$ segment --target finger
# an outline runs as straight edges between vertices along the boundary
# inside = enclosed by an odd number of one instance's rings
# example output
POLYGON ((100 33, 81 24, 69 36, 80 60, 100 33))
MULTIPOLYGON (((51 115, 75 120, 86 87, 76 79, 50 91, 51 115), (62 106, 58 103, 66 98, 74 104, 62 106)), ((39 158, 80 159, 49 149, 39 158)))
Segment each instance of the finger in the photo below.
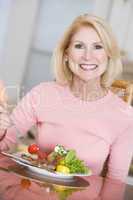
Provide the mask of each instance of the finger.
POLYGON ((0 124, 6 123, 11 124, 12 124, 11 120, 7 118, 1 118, 0 120, 0 124))
POLYGON ((0 100, 0 106, 4 108, 7 108, 8 106, 9 105, 5 102, 1 102, 0 100))
POLYGON ((12 122, 9 117, 5 116, 1 115, 3 116, 0 116, 0 124, 5 123, 13 124, 12 123, 12 122))
POLYGON ((5 102, 0 101, 0 105, 5 108, 9 107, 7 106, 9 105, 5 102))
POLYGON ((4 112, 6 113, 2 112, 0 112, 0 119, 10 119, 10 117, 9 113, 4 112))
POLYGON ((0 106, 0 113, 8 113, 8 110, 0 106))
POLYGON ((4 126, 9 127, 13 125, 13 124, 9 122, 5 121, 0 121, 0 127, 4 127, 2 126, 6 127, 4 126))
POLYGON ((8 111, 5 110, 4 112, 0 112, 0 118, 10 118, 10 113, 9 115, 8 111))
POLYGON ((10 123, 8 123, 4 122, 0 124, 0 129, 6 129, 12 126, 10 123))
POLYGON ((4 124, 8 124, 12 125, 13 124, 9 117, 5 116, 1 115, 3 116, 0 116, 0 125, 4 124))
POLYGON ((11 127, 4 126, 2 127, 0 127, 0 132, 4 132, 3 131, 8 129, 9 128, 11 127))

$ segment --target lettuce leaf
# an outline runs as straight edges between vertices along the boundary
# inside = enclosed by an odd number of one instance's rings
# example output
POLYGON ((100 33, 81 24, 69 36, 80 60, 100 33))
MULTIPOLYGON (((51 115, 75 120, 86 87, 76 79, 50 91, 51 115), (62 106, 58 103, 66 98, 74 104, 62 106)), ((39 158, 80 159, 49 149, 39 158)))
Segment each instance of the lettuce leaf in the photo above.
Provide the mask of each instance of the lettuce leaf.
POLYGON ((64 159, 64 162, 65 166, 66 166, 70 169, 70 173, 87 173, 89 169, 87 168, 89 167, 85 166, 84 161, 77 158, 76 153, 74 150, 69 150, 67 154, 64 159))

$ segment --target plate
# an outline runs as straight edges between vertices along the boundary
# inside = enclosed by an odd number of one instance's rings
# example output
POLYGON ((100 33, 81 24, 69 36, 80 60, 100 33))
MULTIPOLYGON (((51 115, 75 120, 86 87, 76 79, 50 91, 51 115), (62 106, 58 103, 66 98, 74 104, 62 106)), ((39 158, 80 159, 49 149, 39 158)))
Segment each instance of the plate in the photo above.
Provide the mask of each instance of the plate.
POLYGON ((89 172, 85 174, 73 173, 75 174, 65 174, 53 171, 47 168, 47 169, 42 168, 37 166, 35 166, 28 161, 28 160, 21 158, 21 153, 10 154, 5 152, 2 152, 3 155, 4 153, 4 155, 9 157, 17 163, 22 166, 26 167, 29 171, 45 176, 57 179, 72 179, 76 176, 79 177, 79 176, 81 177, 88 176, 92 175, 92 173, 90 169, 89 172))
POLYGON ((24 178, 27 178, 31 180, 32 181, 38 182, 41 183, 50 185, 52 184, 57 185, 73 188, 84 188, 89 186, 90 185, 88 180, 85 179, 81 177, 77 177, 79 176, 72 178, 74 179, 60 179, 58 178, 54 179, 50 177, 41 175, 42 174, 35 173, 31 171, 27 170, 27 168, 26 167, 22 168, 24 169, 22 170, 21 166, 17 165, 14 167, 15 166, 10 166, 10 171, 11 171, 24 178))

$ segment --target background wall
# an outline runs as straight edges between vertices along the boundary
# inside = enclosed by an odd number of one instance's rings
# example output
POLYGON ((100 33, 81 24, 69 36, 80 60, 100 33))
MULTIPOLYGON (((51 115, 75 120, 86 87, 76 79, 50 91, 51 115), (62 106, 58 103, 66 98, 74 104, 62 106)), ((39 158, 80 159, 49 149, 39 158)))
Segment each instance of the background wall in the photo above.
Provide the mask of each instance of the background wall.
POLYGON ((11 0, 7 0, 5 1, 0 1, 0 63, 2 63, 4 54, 4 49, 5 51, 4 47, 6 42, 6 38, 8 29, 8 24, 9 16, 11 5, 11 0))
MULTIPOLYGON (((0 77, 5 83, 7 87, 8 93, 11 99, 11 101, 14 101, 19 98, 19 94, 23 77, 26 71, 28 57, 32 39, 32 35, 33 35, 36 17, 38 9, 38 5, 39 5, 37 0, 11 0, 10 3, 10 8, 8 2, 8 0, 3 0, 1 3, 5 2, 6 6, 5 4, 4 13, 6 10, 8 17, 8 22, 4 24, 8 25, 7 26, 6 40, 3 48, 4 56, 0 66, 0 77)), ((3 23, 6 18, 6 17, 3 17, 3 23)))
POLYGON ((48 0, 1 0, 0 3, 0 11, 4 11, 3 13, 2 23, 0 23, 0 32, 6 30, 8 31, 3 34, 3 40, 0 36, 1 51, 0 55, 5 55, 0 58, 1 67, 0 65, 0 78, 4 80, 9 89, 10 97, 14 101, 19 98, 20 88, 21 87, 25 93, 32 87, 42 81, 54 79, 50 62, 53 50, 64 30, 70 23, 74 17, 82 13, 92 13, 100 16, 106 19, 111 25, 115 33, 124 56, 124 63, 126 63, 124 69, 124 77, 127 79, 133 79, 133 63, 132 65, 133 57, 133 47, 132 43, 133 27, 132 15, 133 11, 133 1, 129 0, 94 0, 48 0), (2 2, 7 3, 5 8, 1 8, 2 2))

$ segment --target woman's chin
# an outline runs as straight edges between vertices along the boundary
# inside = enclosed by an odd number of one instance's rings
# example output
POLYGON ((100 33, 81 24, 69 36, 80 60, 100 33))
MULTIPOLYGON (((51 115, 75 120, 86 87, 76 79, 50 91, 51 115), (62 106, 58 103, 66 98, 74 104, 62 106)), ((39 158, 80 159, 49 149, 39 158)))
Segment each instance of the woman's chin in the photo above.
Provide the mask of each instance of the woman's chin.
POLYGON ((87 83, 88 82, 92 80, 100 77, 100 75, 98 76, 86 76, 88 77, 82 76, 78 76, 80 80, 87 83))
POLYGON ((79 79, 85 83, 86 83, 94 79, 95 78, 83 78, 79 77, 79 79))

